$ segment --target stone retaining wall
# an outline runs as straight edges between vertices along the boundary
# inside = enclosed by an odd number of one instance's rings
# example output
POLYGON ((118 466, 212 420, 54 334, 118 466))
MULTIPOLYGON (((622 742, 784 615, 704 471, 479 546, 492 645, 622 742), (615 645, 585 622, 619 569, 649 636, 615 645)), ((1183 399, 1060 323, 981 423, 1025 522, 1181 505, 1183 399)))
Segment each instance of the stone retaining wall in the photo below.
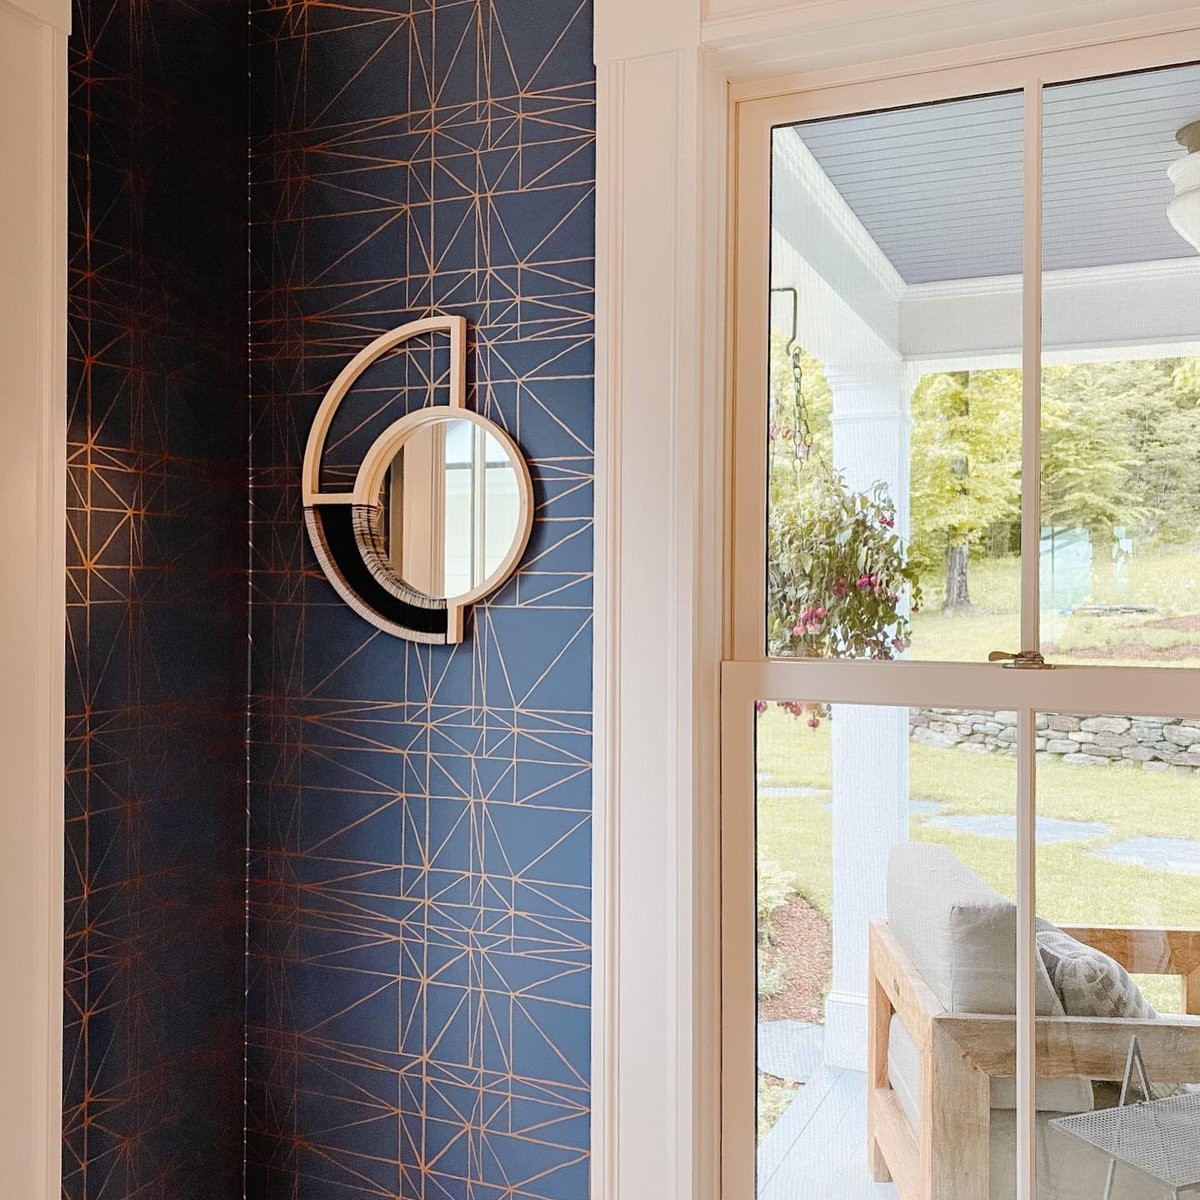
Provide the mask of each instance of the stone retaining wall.
MULTIPOLYGON (((1038 715, 1037 757, 1087 765, 1139 764, 1146 770, 1200 770, 1200 719, 1100 716, 1038 715)), ((929 709, 910 709, 911 738, 926 745, 957 747, 970 753, 1015 753, 1017 713, 929 709)))

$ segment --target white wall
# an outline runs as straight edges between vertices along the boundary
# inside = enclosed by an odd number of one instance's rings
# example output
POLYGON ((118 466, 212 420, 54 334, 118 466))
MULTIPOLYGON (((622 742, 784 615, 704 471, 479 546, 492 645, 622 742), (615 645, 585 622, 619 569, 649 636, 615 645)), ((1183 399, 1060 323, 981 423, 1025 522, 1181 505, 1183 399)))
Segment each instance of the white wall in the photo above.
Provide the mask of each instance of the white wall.
POLYGON ((599 1200, 651 1195, 666 1200, 715 1200, 723 1156, 732 1195, 743 1191, 753 1165, 740 1143, 752 1143, 752 1099, 732 1066, 723 1079, 720 1056, 721 956, 717 782, 719 663, 729 652, 724 480, 727 467, 724 354, 730 335, 726 206, 730 184, 730 98, 750 94, 745 82, 791 73, 787 79, 752 85, 762 95, 881 77, 920 67, 987 63, 1000 56, 1173 32, 1196 20, 1170 0, 783 0, 596 0, 595 50, 598 71, 597 448, 595 962, 592 1193, 599 1200), (723 1138, 718 1116, 721 1090, 733 1095, 744 1131, 723 1138))

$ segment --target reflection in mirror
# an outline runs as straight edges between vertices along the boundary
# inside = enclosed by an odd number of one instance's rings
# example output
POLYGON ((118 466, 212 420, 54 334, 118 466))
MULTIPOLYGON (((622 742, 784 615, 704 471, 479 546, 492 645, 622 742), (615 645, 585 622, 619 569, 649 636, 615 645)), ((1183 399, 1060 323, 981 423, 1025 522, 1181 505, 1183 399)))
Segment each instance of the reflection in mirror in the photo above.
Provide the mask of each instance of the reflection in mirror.
POLYGON ((504 446, 489 431, 467 419, 447 418, 420 426, 400 447, 389 466, 382 498, 387 552, 393 568, 410 587, 431 597, 454 598, 474 591, 500 568, 519 534, 521 517, 520 486, 517 470, 504 446))

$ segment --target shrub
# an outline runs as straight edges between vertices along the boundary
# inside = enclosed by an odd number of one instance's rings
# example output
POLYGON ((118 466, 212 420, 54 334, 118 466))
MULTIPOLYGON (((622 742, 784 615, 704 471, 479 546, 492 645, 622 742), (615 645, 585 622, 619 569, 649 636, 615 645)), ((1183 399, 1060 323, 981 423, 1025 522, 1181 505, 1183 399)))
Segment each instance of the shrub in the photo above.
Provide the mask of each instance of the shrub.
POLYGON ((783 994, 791 980, 792 972, 792 964, 786 956, 766 946, 759 944, 757 955, 757 995, 759 999, 768 1000, 783 994))
POLYGON ((778 1080, 760 1073, 757 1078, 757 1137, 759 1144, 776 1124, 799 1090, 798 1085, 790 1082, 778 1080))
POLYGON ((792 874, 784 870, 777 861, 760 858, 757 863, 756 879, 757 921, 759 941, 762 946, 768 944, 771 938, 771 919, 776 910, 783 906, 796 891, 792 874))

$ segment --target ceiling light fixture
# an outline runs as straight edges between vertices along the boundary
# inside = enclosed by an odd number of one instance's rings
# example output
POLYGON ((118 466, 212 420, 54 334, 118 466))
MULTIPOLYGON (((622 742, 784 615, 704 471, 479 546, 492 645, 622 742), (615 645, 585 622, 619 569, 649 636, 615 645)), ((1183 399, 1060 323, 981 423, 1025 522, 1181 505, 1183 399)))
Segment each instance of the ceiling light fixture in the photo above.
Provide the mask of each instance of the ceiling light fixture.
POLYGON ((1175 195, 1168 205, 1167 214, 1172 225, 1179 234, 1200 252, 1200 119, 1182 127, 1176 134, 1176 140, 1188 150, 1187 156, 1173 163, 1168 169, 1168 175, 1175 188, 1175 195))

